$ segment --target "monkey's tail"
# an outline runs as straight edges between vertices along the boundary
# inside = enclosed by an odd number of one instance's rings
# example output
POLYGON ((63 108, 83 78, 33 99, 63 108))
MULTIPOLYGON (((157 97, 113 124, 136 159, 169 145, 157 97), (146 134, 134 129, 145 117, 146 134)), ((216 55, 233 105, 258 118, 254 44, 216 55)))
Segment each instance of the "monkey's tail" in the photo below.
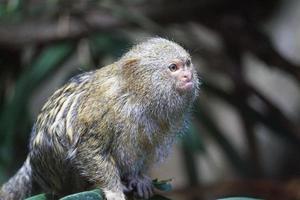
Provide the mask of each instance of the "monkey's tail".
POLYGON ((29 196, 30 196, 32 189, 33 182, 32 181, 32 172, 30 164, 30 159, 28 156, 27 158, 23 165, 12 178, 8 179, 10 180, 4 184, 0 190, 0 200, 22 200, 29 196))

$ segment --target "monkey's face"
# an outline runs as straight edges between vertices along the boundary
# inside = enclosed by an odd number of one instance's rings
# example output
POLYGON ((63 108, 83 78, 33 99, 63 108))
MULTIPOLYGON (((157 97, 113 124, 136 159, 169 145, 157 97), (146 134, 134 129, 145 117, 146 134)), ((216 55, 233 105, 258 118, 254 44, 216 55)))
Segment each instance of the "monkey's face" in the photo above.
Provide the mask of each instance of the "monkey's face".
POLYGON ((121 61, 123 61, 127 67, 123 67, 127 77, 125 80, 129 79, 127 87, 128 90, 134 90, 139 94, 141 90, 146 98, 155 98, 164 99, 168 102, 172 101, 177 102, 181 101, 183 97, 188 103, 190 100, 194 100, 198 93, 198 80, 196 71, 193 66, 189 53, 181 46, 171 41, 160 38, 153 38, 136 46, 132 49, 124 56, 123 56, 121 61), (128 60, 133 60, 136 62, 128 62, 128 60), (128 67, 129 64, 132 67, 128 67))
POLYGON ((191 58, 186 58, 184 59, 176 59, 172 60, 170 64, 168 66, 168 71, 169 75, 174 82, 176 90, 181 93, 190 92, 194 90, 196 86, 195 77, 195 71, 191 62, 191 58))

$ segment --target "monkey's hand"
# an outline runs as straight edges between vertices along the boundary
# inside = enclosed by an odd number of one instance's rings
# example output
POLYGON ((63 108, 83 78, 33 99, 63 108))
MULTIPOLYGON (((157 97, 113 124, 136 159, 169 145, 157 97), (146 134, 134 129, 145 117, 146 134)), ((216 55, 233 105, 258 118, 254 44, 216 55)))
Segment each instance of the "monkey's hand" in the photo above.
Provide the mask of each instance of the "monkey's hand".
POLYGON ((148 177, 144 175, 138 175, 136 176, 128 176, 124 181, 124 190, 123 188, 124 193, 133 193, 133 195, 139 198, 146 199, 148 199, 153 196, 154 190, 154 189, 151 178, 148 177))

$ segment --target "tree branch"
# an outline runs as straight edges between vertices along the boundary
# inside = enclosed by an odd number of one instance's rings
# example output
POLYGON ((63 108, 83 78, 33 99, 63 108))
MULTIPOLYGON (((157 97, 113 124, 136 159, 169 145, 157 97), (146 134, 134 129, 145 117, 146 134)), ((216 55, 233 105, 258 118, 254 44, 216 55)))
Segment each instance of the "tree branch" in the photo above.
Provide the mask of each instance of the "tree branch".
POLYGON ((102 32, 110 31, 113 29, 120 28, 126 23, 115 17, 110 14, 104 12, 100 12, 95 10, 96 11, 89 11, 86 15, 78 17, 66 16, 62 17, 57 21, 50 22, 48 21, 38 22, 40 21, 27 21, 20 24, 6 25, 0 25, 0 46, 5 46, 9 48, 20 48, 28 44, 42 43, 46 43, 69 39, 79 38, 84 36, 94 31, 104 31, 102 32))

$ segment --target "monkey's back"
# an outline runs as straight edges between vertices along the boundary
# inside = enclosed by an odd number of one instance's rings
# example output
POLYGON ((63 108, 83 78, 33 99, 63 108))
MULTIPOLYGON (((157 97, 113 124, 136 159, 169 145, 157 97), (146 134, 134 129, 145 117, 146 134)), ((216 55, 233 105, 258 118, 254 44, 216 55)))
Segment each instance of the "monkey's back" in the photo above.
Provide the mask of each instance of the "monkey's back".
POLYGON ((67 192, 78 189, 78 187, 82 188, 84 183, 78 179, 78 173, 74 167, 72 157, 74 153, 76 143, 75 138, 75 128, 74 124, 76 119, 77 111, 81 100, 84 96, 88 85, 93 76, 93 72, 87 72, 74 77, 66 84, 52 95, 45 104, 42 109, 32 130, 32 134, 30 144, 30 152, 29 154, 34 178, 42 188, 48 192, 53 191, 60 192, 63 190, 67 192))
POLYGON ((52 95, 45 104, 42 109, 33 128, 30 144, 30 152, 29 154, 34 178, 45 192, 53 192, 63 194, 85 190, 92 186, 81 174, 77 167, 78 156, 84 156, 89 153, 87 148, 95 143, 98 145, 100 153, 108 148, 111 131, 110 127, 111 125, 109 121, 104 119, 113 119, 114 112, 110 108, 115 100, 115 96, 119 95, 115 85, 116 73, 115 64, 101 68, 98 70, 85 73, 75 76, 66 84, 52 95), (80 155, 77 154, 80 150, 80 155))

